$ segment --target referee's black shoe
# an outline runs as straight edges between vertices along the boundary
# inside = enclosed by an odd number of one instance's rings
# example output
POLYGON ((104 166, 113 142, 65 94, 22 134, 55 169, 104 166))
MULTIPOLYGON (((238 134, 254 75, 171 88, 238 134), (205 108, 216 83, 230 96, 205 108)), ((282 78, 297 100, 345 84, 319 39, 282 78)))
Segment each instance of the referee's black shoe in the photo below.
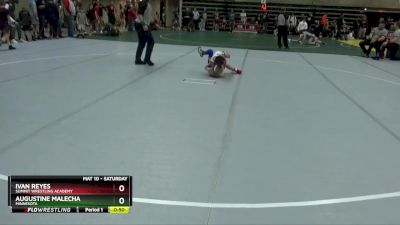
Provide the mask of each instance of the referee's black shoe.
POLYGON ((136 60, 135 63, 137 65, 142 65, 147 64, 141 60, 136 60))
POLYGON ((154 66, 154 63, 150 60, 145 61, 144 63, 149 65, 150 66, 154 66))

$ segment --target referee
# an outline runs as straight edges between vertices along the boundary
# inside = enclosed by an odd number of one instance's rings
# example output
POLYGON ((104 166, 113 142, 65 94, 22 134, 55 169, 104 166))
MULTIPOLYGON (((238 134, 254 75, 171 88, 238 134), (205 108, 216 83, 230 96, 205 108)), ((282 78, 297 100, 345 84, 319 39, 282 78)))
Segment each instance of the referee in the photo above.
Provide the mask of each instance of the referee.
POLYGON ((135 22, 135 28, 138 34, 138 39, 139 41, 136 53, 135 62, 136 65, 140 65, 149 64, 147 65, 152 66, 155 64, 150 60, 154 45, 154 40, 151 31, 153 25, 151 24, 152 20, 152 9, 151 5, 148 0, 144 0, 139 3, 138 16, 135 22), (144 61, 141 60, 141 55, 147 43, 147 46, 144 61))
POLYGON ((278 35, 278 47, 281 48, 282 46, 281 40, 283 37, 283 41, 285 48, 289 48, 288 43, 288 29, 285 16, 284 16, 283 12, 280 12, 277 19, 278 35))

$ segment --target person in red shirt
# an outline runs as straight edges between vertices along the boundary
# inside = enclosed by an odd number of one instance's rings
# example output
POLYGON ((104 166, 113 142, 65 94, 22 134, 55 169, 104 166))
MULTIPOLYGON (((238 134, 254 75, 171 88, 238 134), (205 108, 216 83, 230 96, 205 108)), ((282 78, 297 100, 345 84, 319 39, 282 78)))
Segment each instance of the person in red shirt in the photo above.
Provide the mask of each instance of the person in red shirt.
POLYGON ((134 23, 137 17, 136 10, 135 8, 131 3, 128 8, 127 15, 128 27, 128 31, 133 31, 134 27, 134 23))
POLYGON ((321 21, 321 25, 325 26, 329 24, 328 23, 327 15, 326 14, 322 16, 321 21))
POLYGON ((320 22, 321 30, 320 36, 327 36, 323 34, 327 34, 326 33, 329 29, 328 19, 326 14, 325 13, 322 17, 320 22))
POLYGON ((100 32, 101 28, 100 29, 101 21, 101 8, 99 0, 96 0, 93 4, 93 8, 95 19, 95 28, 96 32, 100 32))
POLYGON ((74 3, 71 1, 73 0, 64 0, 64 6, 66 15, 68 19, 68 36, 70 37, 74 37, 75 33, 75 22, 74 22, 76 14, 76 9, 74 3))

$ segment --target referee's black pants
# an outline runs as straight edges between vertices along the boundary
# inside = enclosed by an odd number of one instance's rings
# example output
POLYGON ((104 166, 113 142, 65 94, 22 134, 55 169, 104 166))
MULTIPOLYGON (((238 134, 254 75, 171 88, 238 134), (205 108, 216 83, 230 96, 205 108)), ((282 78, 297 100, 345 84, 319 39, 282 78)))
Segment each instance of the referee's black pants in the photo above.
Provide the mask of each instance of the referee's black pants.
POLYGON ((287 26, 278 26, 278 47, 281 48, 282 46, 281 40, 283 37, 283 42, 285 47, 288 48, 288 30, 287 26))
POLYGON ((135 62, 140 62, 142 53, 147 43, 147 46, 145 55, 144 62, 150 62, 150 60, 152 53, 154 45, 154 40, 151 31, 145 31, 142 29, 137 29, 138 37, 138 45, 136 53, 135 62))

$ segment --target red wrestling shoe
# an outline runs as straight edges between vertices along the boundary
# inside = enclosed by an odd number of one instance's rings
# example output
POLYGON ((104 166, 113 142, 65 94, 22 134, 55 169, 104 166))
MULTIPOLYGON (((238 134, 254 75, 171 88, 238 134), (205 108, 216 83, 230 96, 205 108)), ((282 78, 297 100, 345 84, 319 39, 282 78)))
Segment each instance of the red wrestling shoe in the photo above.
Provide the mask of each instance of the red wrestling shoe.
POLYGON ((234 70, 236 74, 241 75, 242 74, 242 70, 238 68, 235 68, 234 70))

